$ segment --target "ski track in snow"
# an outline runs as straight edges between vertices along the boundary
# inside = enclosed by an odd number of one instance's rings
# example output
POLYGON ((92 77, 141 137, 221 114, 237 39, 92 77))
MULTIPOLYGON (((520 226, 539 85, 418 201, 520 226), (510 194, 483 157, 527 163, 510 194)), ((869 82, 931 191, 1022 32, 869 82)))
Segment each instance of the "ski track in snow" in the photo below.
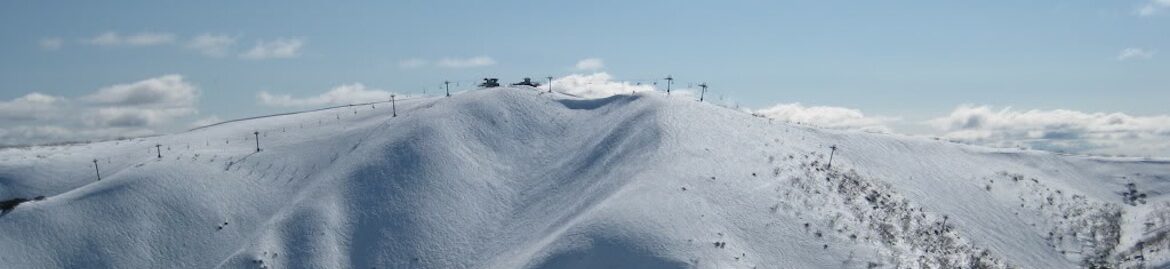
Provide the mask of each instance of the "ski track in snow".
POLYGON ((1170 198, 1170 160, 1066 156, 1036 151, 986 148, 913 137, 818 129, 777 122, 683 97, 649 93, 589 99, 521 87, 471 91, 449 97, 425 97, 397 100, 398 116, 392 118, 388 105, 360 104, 236 120, 171 135, 81 144, 0 149, 0 200, 29 199, 0 214, 0 268, 116 267, 121 268, 892 268, 1070 268, 1083 267, 1156 268, 1170 266, 1170 198), (840 146, 828 167, 829 145, 840 146), (253 131, 259 131, 261 152, 256 151, 253 131), (95 181, 94 159, 101 170, 101 181, 95 181))

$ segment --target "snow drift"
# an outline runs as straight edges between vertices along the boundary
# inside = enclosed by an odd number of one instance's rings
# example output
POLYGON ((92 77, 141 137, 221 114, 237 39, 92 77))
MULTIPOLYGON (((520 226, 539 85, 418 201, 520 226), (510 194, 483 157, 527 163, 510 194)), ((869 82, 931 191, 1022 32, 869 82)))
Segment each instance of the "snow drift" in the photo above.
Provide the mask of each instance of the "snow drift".
POLYGON ((590 100, 521 87, 474 91, 450 97, 430 97, 398 101, 398 117, 391 116, 389 103, 364 104, 230 122, 168 136, 65 146, 0 149, 0 202, 27 198, 0 215, 0 265, 16 268, 103 267, 135 268, 827 268, 961 267, 966 268, 1061 268, 1098 266, 1168 266, 1169 161, 1150 159, 1115 159, 1063 156, 1042 152, 976 147, 920 138, 815 129, 781 123, 685 98, 646 92, 590 100), (828 145, 839 145, 829 167, 828 145), (95 160, 103 180, 96 181, 95 160), (255 130, 262 150, 256 151, 255 130))

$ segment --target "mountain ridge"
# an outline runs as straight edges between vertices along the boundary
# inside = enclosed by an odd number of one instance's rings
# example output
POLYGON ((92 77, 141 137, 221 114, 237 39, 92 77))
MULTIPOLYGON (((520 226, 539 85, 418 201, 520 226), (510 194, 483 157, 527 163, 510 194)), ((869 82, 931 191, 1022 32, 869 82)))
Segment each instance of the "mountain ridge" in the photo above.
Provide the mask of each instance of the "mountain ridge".
MULTIPOLYGON (((358 105, 231 122, 162 137, 23 150, 0 150, 0 198, 46 195, 45 201, 26 202, 0 218, 0 236, 0 263, 29 267, 95 267, 566 268, 619 267, 639 268, 981 266, 993 267, 1062 268, 1099 264, 1132 265, 1136 242, 1165 243, 1155 233, 1164 223, 1142 228, 1169 207, 1163 194, 1170 171, 1156 161, 1061 156, 1049 153, 959 145, 927 139, 819 129, 781 123, 687 99, 644 93, 587 99, 519 87, 473 91, 453 96, 401 100, 396 118, 384 106, 358 105), (1145 194, 1141 204, 1128 205, 1119 193, 1131 182, 1145 194), (103 168, 103 181, 93 180, 91 158, 103 168), (262 133, 259 153, 249 139, 254 129, 262 133), (164 144, 161 159, 143 150, 164 144), (828 145, 840 146, 828 168, 828 145), (1056 241, 1057 233, 1078 239, 1056 241)), ((1167 254, 1160 252, 1143 255, 1152 264, 1166 264, 1167 254)))

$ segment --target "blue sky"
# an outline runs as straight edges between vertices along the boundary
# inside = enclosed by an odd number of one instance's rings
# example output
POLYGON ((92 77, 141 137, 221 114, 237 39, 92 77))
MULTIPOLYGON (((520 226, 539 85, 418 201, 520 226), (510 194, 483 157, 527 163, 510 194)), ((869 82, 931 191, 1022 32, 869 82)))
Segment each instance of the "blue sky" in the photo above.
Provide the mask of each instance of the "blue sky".
MULTIPOLYGON (((94 136, 176 131, 199 119, 225 119, 298 109, 298 105, 264 103, 259 92, 299 99, 360 82, 358 91, 420 93, 422 89, 438 90, 443 80, 471 81, 486 76, 504 78, 585 75, 604 72, 608 80, 646 81, 672 75, 683 84, 708 82, 713 90, 745 108, 760 110, 788 103, 787 121, 820 107, 855 111, 894 132, 976 139, 956 133, 972 129, 944 125, 945 118, 986 108, 979 116, 1005 121, 1001 126, 975 126, 976 131, 1025 132, 1032 130, 1001 130, 1024 117, 1059 118, 1062 111, 1079 112, 1069 121, 1037 123, 1039 132, 1067 132, 1070 123, 1079 131, 1100 129, 1091 124, 1117 112, 1134 119, 1138 133, 1160 139, 1170 110, 1170 54, 1170 0, 1071 1, 591 1, 391 1, 338 3, 322 1, 142 2, 6 1, 0 4, 0 103, 0 112, 15 114, 33 91, 62 101, 55 104, 88 109, 150 112, 153 118, 117 125, 104 120, 12 119, 0 144, 26 143, 36 127, 57 126, 62 130, 96 130, 94 136), (157 104, 97 100, 102 89, 153 85, 168 74, 181 77, 157 85, 191 86, 194 94, 157 104), (597 59, 602 64, 582 69, 574 66, 583 59, 597 59), (22 139, 13 126, 24 126, 22 139)), ((1064 147, 1056 150, 1170 155, 1170 147, 1138 153, 1128 149, 1149 145, 1131 145, 1105 150, 1097 143, 1086 148, 1064 147)), ((979 142, 1002 146, 1015 136, 979 135, 979 142)), ((836 119, 804 116, 809 121, 836 119)), ((321 102, 299 102, 302 107, 321 102)))

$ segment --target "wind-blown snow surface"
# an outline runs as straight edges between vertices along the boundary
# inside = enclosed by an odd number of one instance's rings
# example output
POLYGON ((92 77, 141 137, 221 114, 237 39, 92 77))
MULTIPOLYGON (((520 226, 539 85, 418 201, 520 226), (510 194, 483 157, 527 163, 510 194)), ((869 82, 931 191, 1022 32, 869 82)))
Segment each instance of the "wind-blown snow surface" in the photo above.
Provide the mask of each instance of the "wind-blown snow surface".
POLYGON ((685 98, 643 93, 590 100, 520 88, 498 88, 445 97, 420 98, 398 102, 398 117, 391 117, 389 104, 362 105, 232 122, 173 135, 76 145, 0 150, 0 199, 47 197, 20 204, 0 217, 0 268, 116 267, 123 268, 693 268, 810 268, 979 267, 1066 268, 1099 264, 1127 266, 1167 266, 1170 163, 1158 160, 1128 160, 1062 156, 1041 152, 982 148, 919 138, 814 129, 780 123, 685 98), (256 152, 252 131, 260 131, 261 152, 256 152), (840 146, 828 167, 828 145, 840 146), (95 182, 94 159, 103 179, 95 182), (161 144, 162 159, 152 149, 161 144))

